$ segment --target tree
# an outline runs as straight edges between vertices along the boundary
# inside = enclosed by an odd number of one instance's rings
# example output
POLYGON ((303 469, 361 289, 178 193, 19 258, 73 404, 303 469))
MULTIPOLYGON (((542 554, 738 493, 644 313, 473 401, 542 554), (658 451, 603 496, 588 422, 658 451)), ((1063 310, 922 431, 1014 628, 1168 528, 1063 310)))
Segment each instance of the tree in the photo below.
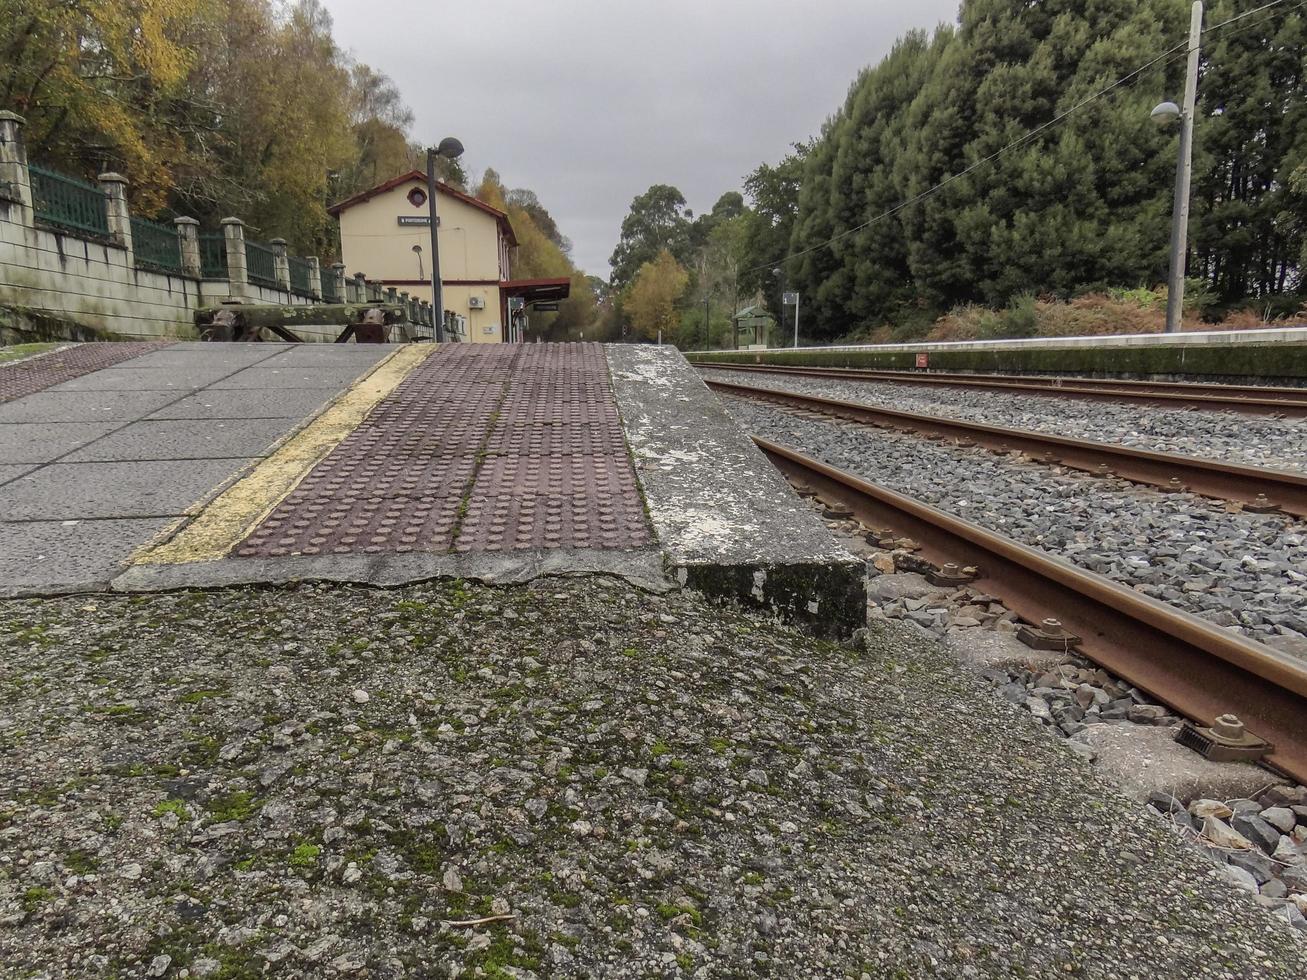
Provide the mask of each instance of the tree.
POLYGON ((640 267, 624 297, 623 308, 637 336, 649 340, 655 339, 662 333, 670 334, 680 321, 677 306, 689 282, 689 275, 668 249, 662 249, 653 260, 640 267))
POLYGON ((610 260, 612 271, 611 281, 614 287, 623 288, 631 283, 640 268, 658 257, 660 252, 667 251, 680 262, 685 260, 689 251, 689 231, 692 215, 681 192, 674 186, 660 184, 652 186, 643 194, 634 199, 621 227, 621 236, 610 260))
POLYGON ((774 267, 781 265, 790 248, 790 241, 798 214, 798 199, 803 180, 803 163, 811 148, 808 144, 794 143, 793 151, 774 166, 762 164, 746 177, 744 186, 751 203, 742 243, 744 267, 740 275, 741 286, 747 291, 762 290, 773 309, 781 309, 781 280, 771 272, 774 267))

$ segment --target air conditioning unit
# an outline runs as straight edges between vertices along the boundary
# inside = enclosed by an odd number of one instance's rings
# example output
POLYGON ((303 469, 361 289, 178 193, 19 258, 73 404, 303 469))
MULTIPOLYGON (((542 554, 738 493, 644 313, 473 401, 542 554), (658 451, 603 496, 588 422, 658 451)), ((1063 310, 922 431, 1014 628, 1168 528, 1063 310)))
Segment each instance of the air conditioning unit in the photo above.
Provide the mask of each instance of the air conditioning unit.
POLYGON ((469 309, 485 309, 485 300, 481 297, 474 296, 469 298, 469 309))

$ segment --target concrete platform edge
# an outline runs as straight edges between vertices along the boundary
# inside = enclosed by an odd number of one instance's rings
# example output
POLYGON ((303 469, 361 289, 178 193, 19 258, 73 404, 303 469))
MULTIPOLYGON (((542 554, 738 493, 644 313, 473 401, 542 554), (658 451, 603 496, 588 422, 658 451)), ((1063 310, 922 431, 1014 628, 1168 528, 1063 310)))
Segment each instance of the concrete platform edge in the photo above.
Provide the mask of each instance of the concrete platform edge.
POLYGON ((645 345, 609 345, 605 348, 626 438, 668 572, 682 585, 713 597, 734 599, 745 605, 768 609, 828 636, 846 637, 865 622, 865 563, 838 545, 832 535, 733 421, 676 348, 645 345))
POLYGON ((658 553, 654 550, 550 549, 532 551, 321 556, 301 556, 278 558, 240 558, 182 564, 132 566, 106 584, 109 590, 121 592, 143 592, 193 588, 214 588, 252 584, 281 585, 304 581, 325 581, 391 587, 441 578, 459 578, 500 585, 525 583, 541 577, 597 574, 615 576, 651 592, 667 592, 676 584, 664 574, 658 553))

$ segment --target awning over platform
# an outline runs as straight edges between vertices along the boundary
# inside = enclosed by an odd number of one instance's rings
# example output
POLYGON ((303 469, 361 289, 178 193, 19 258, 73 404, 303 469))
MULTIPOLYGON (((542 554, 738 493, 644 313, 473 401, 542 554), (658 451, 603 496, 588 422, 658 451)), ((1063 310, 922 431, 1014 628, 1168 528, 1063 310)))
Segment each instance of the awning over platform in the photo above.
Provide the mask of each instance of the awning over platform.
POLYGON ((566 277, 501 281, 500 288, 502 295, 509 297, 521 297, 526 304, 541 302, 553 302, 567 299, 570 294, 570 278, 566 277))

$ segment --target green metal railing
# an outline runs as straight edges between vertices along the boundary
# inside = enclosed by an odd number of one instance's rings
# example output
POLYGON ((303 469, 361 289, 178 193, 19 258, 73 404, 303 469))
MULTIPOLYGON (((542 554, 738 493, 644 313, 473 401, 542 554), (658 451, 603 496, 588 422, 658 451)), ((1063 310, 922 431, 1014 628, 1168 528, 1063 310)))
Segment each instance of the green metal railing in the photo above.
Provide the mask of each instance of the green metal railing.
POLYGON ((175 228, 155 223, 142 218, 131 217, 132 240, 136 266, 168 272, 181 272, 183 268, 181 256, 180 239, 175 228))
POLYGON ((323 300, 328 303, 344 303, 345 297, 341 291, 337 287, 337 282, 334 270, 328 269, 322 274, 322 288, 323 300))
POLYGON ((276 271, 275 252, 272 247, 246 238, 245 245, 248 281, 275 288, 278 286, 276 271))
POLYGON ((106 198, 101 188, 90 183, 49 170, 34 164, 28 164, 36 218, 47 225, 104 238, 109 237, 106 198))
POLYGON ((203 233, 198 236, 201 264, 201 276, 206 279, 224 279, 228 278, 225 236, 221 233, 203 233))
POLYGON ((311 278, 311 265, 308 260, 294 256, 288 257, 290 287, 292 292, 303 297, 312 297, 311 278))

